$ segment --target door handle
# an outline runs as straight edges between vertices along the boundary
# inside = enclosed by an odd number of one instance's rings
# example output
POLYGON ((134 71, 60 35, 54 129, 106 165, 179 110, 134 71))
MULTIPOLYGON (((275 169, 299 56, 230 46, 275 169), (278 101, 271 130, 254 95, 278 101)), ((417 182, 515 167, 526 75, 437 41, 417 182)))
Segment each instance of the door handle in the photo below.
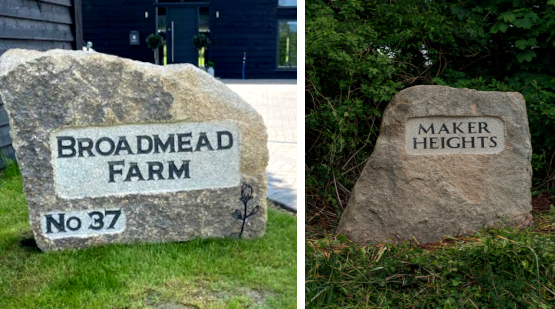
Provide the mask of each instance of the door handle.
POLYGON ((172 44, 171 55, 172 63, 174 63, 174 45, 175 47, 174 34, 175 30, 174 29, 174 21, 172 21, 171 24, 171 36, 172 44))

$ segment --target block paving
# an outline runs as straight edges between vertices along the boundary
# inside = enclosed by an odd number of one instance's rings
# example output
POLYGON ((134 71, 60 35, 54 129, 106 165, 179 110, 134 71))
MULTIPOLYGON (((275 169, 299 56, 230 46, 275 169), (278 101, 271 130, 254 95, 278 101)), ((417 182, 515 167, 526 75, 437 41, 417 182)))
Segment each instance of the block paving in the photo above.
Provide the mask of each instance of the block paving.
POLYGON ((271 200, 292 211, 296 212, 297 206, 297 86, 296 80, 222 80, 228 87, 238 94, 250 104, 262 115, 268 131, 268 145, 270 157, 267 173, 269 184, 269 189, 266 196, 271 200))

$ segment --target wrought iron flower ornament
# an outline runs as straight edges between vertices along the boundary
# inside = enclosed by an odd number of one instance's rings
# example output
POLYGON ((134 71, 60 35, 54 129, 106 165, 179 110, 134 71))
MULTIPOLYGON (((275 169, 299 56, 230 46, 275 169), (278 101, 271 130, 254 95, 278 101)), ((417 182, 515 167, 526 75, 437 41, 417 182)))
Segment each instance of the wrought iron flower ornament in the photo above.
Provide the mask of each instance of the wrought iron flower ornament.
POLYGON ((240 199, 244 206, 244 213, 239 209, 235 209, 232 215, 235 219, 242 220, 242 225, 241 230, 239 234, 239 238, 241 238, 244 230, 245 224, 248 218, 255 215, 259 210, 260 206, 258 205, 253 208, 249 214, 248 211, 248 205, 249 201, 253 198, 253 190, 251 186, 245 183, 244 183, 241 189, 241 197, 240 199))

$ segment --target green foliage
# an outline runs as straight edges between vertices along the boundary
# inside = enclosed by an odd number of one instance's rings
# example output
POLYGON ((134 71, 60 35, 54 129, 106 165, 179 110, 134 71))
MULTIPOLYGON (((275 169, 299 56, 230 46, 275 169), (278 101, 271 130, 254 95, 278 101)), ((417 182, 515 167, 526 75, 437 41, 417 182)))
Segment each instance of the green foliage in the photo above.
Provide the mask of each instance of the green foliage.
POLYGON ((154 50, 159 48, 165 45, 165 42, 162 36, 158 34, 151 34, 147 36, 146 40, 146 44, 147 48, 154 50))
POLYGON ((296 308, 296 283, 297 221, 295 217, 272 208, 268 209, 268 230, 264 237, 253 240, 214 239, 206 240, 201 239, 178 243, 118 245, 110 245, 86 249, 44 253, 30 245, 33 235, 29 227, 29 217, 20 175, 7 179, 0 179, 0 309, 67 308, 253 308, 296 308))
POLYGON ((532 50, 526 50, 526 51, 519 53, 516 56, 517 60, 521 63, 525 61, 530 62, 531 62, 534 57, 536 57, 536 53, 532 50))
MULTIPOLYGON (((525 97, 527 106, 532 145, 534 146, 534 152, 532 156, 532 167, 536 173, 548 175, 553 174, 553 168, 550 164, 549 160, 553 158, 555 149, 555 92, 542 89, 533 79, 529 87, 525 89, 522 93, 525 97)), ((488 81, 481 77, 475 79, 451 78, 448 82, 440 78, 435 78, 434 82, 439 85, 444 85, 459 88, 465 88, 474 89, 482 91, 499 91, 503 92, 512 91, 518 91, 514 87, 514 83, 508 85, 502 81, 498 81, 494 78, 488 81)), ((457 72, 445 73, 446 78, 457 76, 457 72)), ((555 187, 555 183, 552 183, 551 187, 555 187)))
POLYGON ((211 45, 211 42, 209 38, 204 34, 200 33, 194 36, 193 35, 192 42, 194 47, 199 51, 204 48, 206 48, 211 45))
POLYGON ((2 181, 11 179, 20 175, 20 172, 18 164, 15 161, 10 159, 6 157, 0 153, 0 186, 2 182, 2 181))
MULTIPOLYGON (((399 0, 387 1, 316 1, 306 1, 306 46, 307 220, 312 230, 318 225, 331 233, 350 197, 350 191, 373 150, 379 131, 382 114, 389 101, 398 91, 414 85, 432 84, 483 91, 518 91, 525 97, 531 136, 534 196, 547 189, 555 191, 555 15, 555 2, 510 0, 426 1, 399 0)), ((429 251, 411 244, 359 247, 340 235, 335 239, 326 233, 306 243, 306 307, 427 308, 550 308, 555 301, 554 285, 555 260, 554 237, 528 229, 524 232, 514 229, 489 228, 452 245, 429 251)), ((547 216, 550 222, 541 231, 554 231, 555 213, 553 209, 547 216)))
MULTIPOLYGON (((555 248, 552 244, 555 237, 536 232, 529 228, 523 232, 518 229, 491 227, 476 234, 456 240, 456 243, 427 250, 407 242, 398 245, 384 244, 377 246, 362 247, 347 241, 341 234, 335 239, 329 236, 319 240, 308 240, 306 247, 306 308, 330 308, 357 307, 364 303, 364 308, 550 308, 555 301, 555 276, 555 248)), ((551 222, 555 222, 555 209, 545 216, 551 222)))
POLYGON ((534 190, 555 187, 555 45, 555 7, 551 2, 510 0, 469 1, 447 0, 440 1, 410 0, 335 1, 327 0, 306 1, 306 81, 307 197, 307 220, 309 224, 321 224, 329 228, 335 225, 350 195, 350 191, 373 150, 379 131, 382 113, 393 96, 406 87, 423 84, 435 84, 486 91, 519 91, 526 100, 533 150, 534 190))
MULTIPOLYGON (((307 176, 307 187, 317 187, 326 200, 336 206, 338 201, 332 197, 335 188, 321 185, 332 181, 336 177, 341 178, 340 182, 353 186, 354 176, 346 177, 340 173, 340 167, 337 163, 350 154, 355 156, 352 163, 359 163, 370 154, 375 137, 378 133, 379 121, 384 108, 378 103, 389 101, 402 87, 401 83, 392 79, 398 69, 386 54, 369 52, 372 42, 379 39, 378 34, 367 21, 360 1, 337 2, 341 10, 338 14, 335 7, 322 5, 321 2, 307 3, 306 56, 306 71, 307 93, 310 99, 306 101, 309 108, 305 123, 309 137, 314 143, 309 153, 314 155, 315 162, 309 161, 310 172, 307 176)), ((359 171, 352 171, 355 175, 359 171)))

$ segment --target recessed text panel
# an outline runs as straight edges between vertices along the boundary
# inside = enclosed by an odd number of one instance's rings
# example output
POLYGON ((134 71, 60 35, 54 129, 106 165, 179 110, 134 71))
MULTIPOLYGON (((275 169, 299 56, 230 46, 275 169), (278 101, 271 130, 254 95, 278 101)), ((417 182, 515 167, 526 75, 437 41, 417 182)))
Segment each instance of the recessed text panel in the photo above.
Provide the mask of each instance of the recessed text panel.
POLYGON ((408 120, 406 127, 406 149, 408 153, 420 155, 447 154, 492 154, 501 152, 505 146, 504 122, 498 117, 435 117, 430 117, 412 118, 408 120))

